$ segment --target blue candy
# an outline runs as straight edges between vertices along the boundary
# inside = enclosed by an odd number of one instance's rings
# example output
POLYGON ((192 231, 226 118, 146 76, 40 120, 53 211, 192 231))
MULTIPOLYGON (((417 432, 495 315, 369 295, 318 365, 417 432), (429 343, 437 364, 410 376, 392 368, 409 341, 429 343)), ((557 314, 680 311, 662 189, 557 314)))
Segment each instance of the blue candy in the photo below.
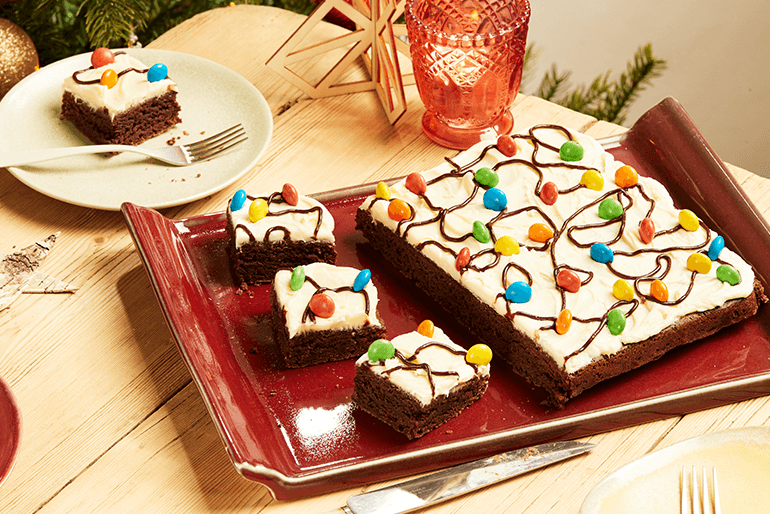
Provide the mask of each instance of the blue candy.
POLYGON ((606 264, 613 262, 614 256, 613 251, 606 245, 602 243, 596 243, 591 246, 590 253, 591 258, 595 261, 606 264))
POLYGON ((230 204, 231 211, 235 211, 240 210, 243 206, 247 199, 247 196, 244 190, 241 189, 236 192, 233 197, 230 204))
POLYGON ((725 245, 724 237, 718 235, 712 242, 709 247, 708 252, 708 256, 712 261, 716 261, 721 253, 725 245))
POLYGON ((483 201, 486 208, 491 210, 500 211, 504 210, 507 206, 507 198, 504 192, 497 188, 490 188, 483 194, 483 201))
POLYGON ((369 269, 364 269, 359 272, 354 281, 353 286, 353 290, 357 292, 361 291, 366 287, 369 282, 371 278, 371 273, 369 269))
POLYGON ((168 75, 168 69, 166 65, 161 63, 157 63, 151 67, 148 71, 147 76, 149 82, 157 82, 165 79, 168 75))
POLYGON ((532 294, 532 289, 526 282, 518 281, 510 284, 506 290, 505 295, 507 300, 513 303, 526 303, 530 301, 532 294))

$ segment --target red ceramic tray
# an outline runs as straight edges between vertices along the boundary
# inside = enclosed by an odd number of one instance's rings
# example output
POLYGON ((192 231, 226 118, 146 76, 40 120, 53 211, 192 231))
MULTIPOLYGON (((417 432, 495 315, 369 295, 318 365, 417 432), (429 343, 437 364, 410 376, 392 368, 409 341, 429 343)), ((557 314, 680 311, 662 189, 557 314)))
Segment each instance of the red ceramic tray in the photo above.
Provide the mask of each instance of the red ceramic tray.
MULTIPOLYGON (((172 333, 236 468, 243 476, 266 485, 277 499, 286 499, 421 472, 544 441, 575 438, 770 393, 770 325, 767 306, 757 316, 695 344, 678 349, 658 361, 587 391, 559 411, 545 410, 539 403, 545 397, 507 370, 504 364, 494 362, 489 388, 484 397, 456 419, 412 443, 354 407, 351 401, 354 371, 353 360, 295 370, 285 369, 270 330, 268 286, 252 289, 253 296, 236 294, 226 251, 225 214, 219 213, 173 221, 150 209, 124 203, 122 210, 172 333)), ((679 207, 691 208, 724 236, 731 246, 752 263, 766 288, 770 277, 770 231, 676 101, 669 98, 644 115, 609 151, 644 174, 654 176, 669 186, 679 207)), ((432 319, 457 341, 474 341, 444 311, 380 260, 354 227, 354 212, 373 185, 317 195, 335 217, 339 265, 370 269, 381 298, 380 311, 391 337, 414 329, 422 319, 432 319)))
POLYGON ((13 469, 21 442, 22 421, 20 412, 14 396, 10 388, 4 380, 0 377, 0 484, 3 483, 13 469))

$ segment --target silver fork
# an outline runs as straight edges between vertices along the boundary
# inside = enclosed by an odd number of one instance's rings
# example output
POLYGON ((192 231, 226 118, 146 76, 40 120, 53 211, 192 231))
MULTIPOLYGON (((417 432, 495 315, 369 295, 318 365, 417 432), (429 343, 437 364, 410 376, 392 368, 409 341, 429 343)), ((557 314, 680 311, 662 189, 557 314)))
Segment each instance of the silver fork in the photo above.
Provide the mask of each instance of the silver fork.
POLYGON ((240 123, 219 133, 197 142, 181 145, 176 145, 158 149, 148 149, 143 147, 126 145, 94 145, 65 148, 13 151, 0 154, 0 167, 19 166, 69 156, 87 154, 124 152, 132 152, 142 154, 175 166, 186 166, 215 156, 248 139, 244 127, 240 123))
POLYGON ((716 468, 712 468, 712 480, 711 495, 709 491, 706 468, 702 468, 700 490, 698 486, 697 474, 695 466, 692 467, 692 471, 688 480, 686 468, 683 465, 681 475, 681 514, 721 514, 721 508, 718 488, 716 468))

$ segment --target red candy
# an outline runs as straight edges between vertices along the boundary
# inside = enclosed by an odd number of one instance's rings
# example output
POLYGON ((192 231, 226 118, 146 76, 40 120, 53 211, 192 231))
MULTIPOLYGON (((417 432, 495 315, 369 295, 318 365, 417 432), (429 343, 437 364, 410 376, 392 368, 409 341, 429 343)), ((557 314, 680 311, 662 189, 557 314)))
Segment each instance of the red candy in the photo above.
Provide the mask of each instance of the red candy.
POLYGON ((309 305, 311 311, 317 316, 321 318, 329 318, 335 313, 335 305, 333 300, 327 295, 323 293, 319 293, 314 295, 310 300, 309 305))
POLYGON ((498 137, 497 143, 497 147, 500 152, 507 157, 513 157, 517 152, 517 146, 513 138, 509 135, 503 135, 498 137))
POLYGON ((98 68, 114 62, 114 56, 113 52, 109 49, 104 47, 99 47, 92 52, 91 59, 91 63, 94 68, 98 68))
POLYGON ((405 180, 405 185, 408 190, 417 195, 420 195, 425 193, 427 189, 427 185, 425 180, 423 176, 419 173, 414 172, 408 175, 405 180))
POLYGON ((554 205, 556 202, 559 194, 558 189, 555 183, 551 182, 547 182, 541 187, 540 194, 540 198, 545 204, 550 205, 554 205))
POLYGON ((459 252, 456 259, 455 266, 457 271, 461 271, 465 266, 467 266, 470 260, 470 249, 467 247, 463 247, 459 252))
POLYGON ((576 273, 567 269, 563 269, 559 271, 556 279, 557 285, 571 293, 577 293, 581 287, 581 283, 580 279, 576 273))
POLYGON ((654 238, 655 232, 655 224, 650 218, 646 217, 640 223, 639 232, 641 240, 646 244, 650 244, 654 238))
POLYGON ((299 198, 298 193, 296 189, 292 184, 287 183, 283 185, 281 193, 283 200, 287 202, 290 206, 297 206, 299 198))

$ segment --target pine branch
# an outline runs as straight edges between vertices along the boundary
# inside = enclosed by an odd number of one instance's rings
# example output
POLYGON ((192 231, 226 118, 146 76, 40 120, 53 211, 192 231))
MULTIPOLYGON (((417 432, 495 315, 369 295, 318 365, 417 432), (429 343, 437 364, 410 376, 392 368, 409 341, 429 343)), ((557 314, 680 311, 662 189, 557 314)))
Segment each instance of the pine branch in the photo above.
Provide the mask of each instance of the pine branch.
POLYGON ((547 100, 551 100, 558 94, 560 90, 567 82, 571 74, 570 71, 559 73, 555 64, 553 64, 551 70, 545 73, 540 85, 535 93, 535 95, 547 100))
POLYGON ((555 103, 579 112, 584 112, 601 102, 602 98, 610 89, 609 79, 610 71, 605 74, 597 76, 590 86, 586 87, 582 85, 577 87, 573 92, 555 103))

